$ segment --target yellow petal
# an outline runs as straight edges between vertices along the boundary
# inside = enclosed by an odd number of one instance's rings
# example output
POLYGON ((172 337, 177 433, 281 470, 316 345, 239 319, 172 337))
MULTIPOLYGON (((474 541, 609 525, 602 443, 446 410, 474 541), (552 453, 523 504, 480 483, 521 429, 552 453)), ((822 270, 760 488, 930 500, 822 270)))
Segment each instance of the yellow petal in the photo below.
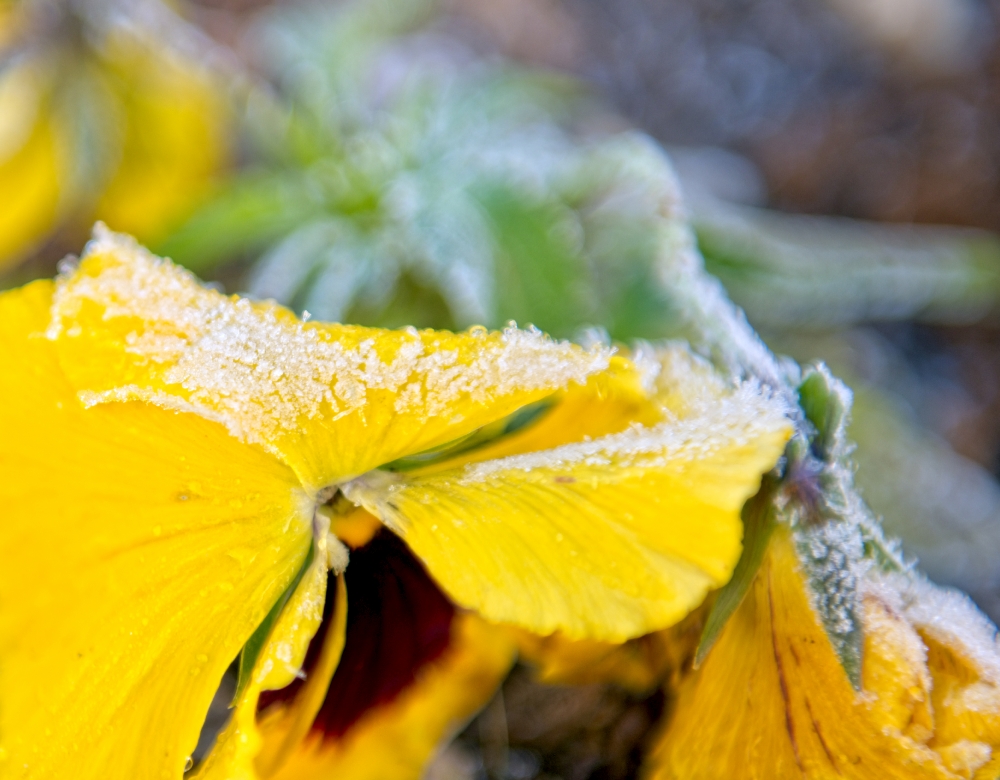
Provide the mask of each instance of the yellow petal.
POLYGON ((132 233, 147 242, 158 242, 206 193, 215 175, 228 159, 228 117, 225 94, 221 86, 213 83, 208 73, 131 28, 118 27, 106 45, 104 66, 115 78, 111 81, 122 109, 124 121, 121 160, 97 206, 97 215, 116 229, 132 233))
POLYGON ((284 606, 269 635, 267 643, 257 660, 254 678, 261 690, 276 690, 289 685, 300 673, 311 639, 316 633, 322 621, 327 588, 328 572, 325 537, 321 536, 314 542, 316 549, 308 569, 289 600, 284 606))
POLYGON ((180 778, 222 674, 302 565, 312 533, 312 505, 290 469, 258 447, 241 444, 221 425, 197 415, 182 414, 141 403, 106 404, 85 410, 57 361, 55 345, 46 338, 53 285, 43 282, 0 296, 0 531, 0 775, 39 778, 180 778))
POLYGON ((188 273, 145 252, 125 238, 101 230, 77 270, 58 282, 51 335, 57 335, 64 366, 79 387, 87 389, 87 403, 140 399, 168 408, 193 411, 224 423, 237 438, 266 446, 295 470, 305 486, 315 491, 395 459, 451 441, 607 367, 610 354, 555 342, 531 331, 449 333, 405 330, 393 331, 299 322, 287 309, 223 296, 198 284, 188 273))
POLYGON ((757 577, 746 598, 724 629, 703 665, 682 684, 673 713, 649 761, 649 776, 655 780, 677 779, 694 780, 730 777, 771 779, 836 777, 870 779, 968 778, 990 758, 991 746, 966 742, 952 746, 950 757, 935 747, 936 716, 923 642, 897 596, 876 588, 867 590, 863 598, 864 639, 863 693, 855 692, 810 604, 787 529, 777 529, 757 577))
POLYGON ((30 60, 25 63, 5 67, 0 73, 0 191, 3 195, 3 204, 0 208, 0 269, 19 260, 42 240, 55 223, 60 205, 60 187, 62 147, 52 122, 45 114, 47 103, 44 94, 44 71, 30 60))
MULTIPOLYGON (((491 698, 510 667, 514 656, 513 643, 503 629, 488 624, 469 614, 457 616, 454 624, 452 644, 440 659, 422 670, 415 683, 392 702, 371 710, 340 739, 324 742, 318 734, 307 740, 274 777, 278 780, 310 780, 323 777, 335 777, 353 780, 418 780, 436 750, 491 698)), ((261 728, 267 733, 268 725, 266 719, 261 728)))
POLYGON ((633 359, 645 378, 645 383, 652 386, 651 392, 662 405, 675 415, 682 418, 698 412, 703 407, 717 401, 732 390, 730 383, 717 373, 707 361, 691 353, 686 344, 673 342, 660 345, 641 344, 635 351, 633 359))
POLYGON ((344 486, 345 495, 377 516, 403 538, 453 600, 495 622, 509 623, 543 635, 559 630, 569 637, 618 642, 674 624, 704 599, 706 591, 727 581, 739 555, 742 530, 739 514, 743 502, 758 489, 761 474, 774 465, 791 431, 781 406, 747 385, 696 415, 649 429, 639 427, 591 441, 424 475, 393 475, 375 471, 344 486))
POLYGON ((585 441, 623 431, 637 424, 651 427, 665 420, 690 416, 719 401, 732 389, 706 362, 693 355, 684 344, 672 343, 655 347, 644 344, 627 357, 617 355, 611 358, 607 369, 591 375, 584 385, 575 384, 549 397, 531 424, 478 446, 467 448, 464 442, 457 443, 458 455, 434 459, 433 465, 412 469, 412 473, 422 475, 458 467, 471 463, 553 448, 563 444, 585 441))
MULTIPOLYGON (((304 737, 322 701, 331 677, 337 666, 344 646, 347 608, 347 596, 343 578, 339 577, 332 618, 319 662, 313 667, 295 707, 282 712, 269 723, 266 741, 257 724, 258 699, 261 691, 273 687, 272 670, 288 659, 288 645, 300 647, 304 638, 306 647, 314 632, 316 596, 326 590, 327 570, 318 562, 297 589, 269 639, 254 670, 249 684, 236 703, 231 719, 218 737, 214 747, 194 776, 199 780, 257 780, 271 777, 304 737)), ((304 646, 293 662, 300 667, 305 653, 304 646)), ((323 604, 320 600, 318 613, 322 617, 323 604)))

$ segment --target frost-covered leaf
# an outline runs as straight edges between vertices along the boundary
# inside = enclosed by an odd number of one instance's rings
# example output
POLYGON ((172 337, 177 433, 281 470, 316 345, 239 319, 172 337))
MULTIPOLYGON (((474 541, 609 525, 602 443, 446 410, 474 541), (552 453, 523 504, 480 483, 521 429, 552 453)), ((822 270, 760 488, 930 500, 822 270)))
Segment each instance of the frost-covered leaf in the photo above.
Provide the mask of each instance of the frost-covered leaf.
POLYGON ((862 534, 858 526, 838 518, 815 525, 800 527, 794 536, 796 551, 804 569, 813 607, 819 615, 827 635, 854 687, 860 689, 863 628, 860 617, 861 601, 858 591, 859 577, 864 571, 867 565, 862 534))
POLYGON ((864 640, 860 615, 861 603, 858 584, 871 566, 893 571, 903 571, 907 568, 895 544, 885 539, 878 522, 858 494, 853 481, 852 447, 846 436, 852 396, 847 387, 833 376, 823 364, 808 368, 798 390, 799 404, 812 427, 808 449, 791 447, 787 473, 788 503, 785 510, 794 529, 795 548, 803 568, 812 603, 842 664, 855 687, 860 687, 862 645, 864 640))

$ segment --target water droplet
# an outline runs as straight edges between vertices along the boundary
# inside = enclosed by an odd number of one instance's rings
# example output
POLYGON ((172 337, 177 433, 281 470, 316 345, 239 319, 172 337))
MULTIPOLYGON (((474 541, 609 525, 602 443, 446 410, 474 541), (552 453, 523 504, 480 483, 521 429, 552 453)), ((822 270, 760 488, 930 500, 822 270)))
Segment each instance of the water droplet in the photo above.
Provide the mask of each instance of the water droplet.
POLYGON ((188 756, 185 761, 184 768, 183 772, 187 772, 192 769, 194 765, 194 761, 192 756, 188 756))

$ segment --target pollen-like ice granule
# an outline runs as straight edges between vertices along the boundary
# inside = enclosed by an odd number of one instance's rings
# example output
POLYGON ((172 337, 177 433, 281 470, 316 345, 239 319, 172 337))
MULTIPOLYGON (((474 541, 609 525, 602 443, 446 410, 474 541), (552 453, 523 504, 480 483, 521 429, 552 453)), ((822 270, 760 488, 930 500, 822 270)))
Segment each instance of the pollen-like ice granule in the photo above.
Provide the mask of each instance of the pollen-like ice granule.
POLYGON ((496 333, 477 328, 466 334, 414 330, 382 331, 358 327, 301 322, 282 307, 223 295, 202 285, 188 272, 143 250, 131 239, 99 227, 78 269, 66 273, 58 280, 48 337, 74 336, 84 305, 97 304, 109 334, 117 334, 145 381, 85 389, 80 396, 88 404, 137 398, 172 408, 196 411, 222 422, 238 437, 266 445, 285 433, 301 430, 304 422, 323 414, 335 417, 363 409, 374 390, 393 394, 395 412, 434 416, 452 414, 458 402, 489 403, 520 391, 556 391, 607 367, 612 351, 604 348, 585 350, 566 342, 556 342, 536 330, 507 329, 496 333))

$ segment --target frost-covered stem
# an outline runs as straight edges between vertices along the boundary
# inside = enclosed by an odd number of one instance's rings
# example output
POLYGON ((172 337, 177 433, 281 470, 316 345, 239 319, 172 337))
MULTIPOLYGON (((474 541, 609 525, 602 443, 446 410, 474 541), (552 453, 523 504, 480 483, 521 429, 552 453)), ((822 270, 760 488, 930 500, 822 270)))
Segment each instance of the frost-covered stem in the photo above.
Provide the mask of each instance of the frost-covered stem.
MULTIPOLYGON (((675 310, 677 330, 686 336, 693 347, 737 379, 754 379, 785 400, 796 431, 774 476, 778 486, 767 495, 775 520, 791 527, 812 602, 851 682, 860 688, 862 632, 859 584, 871 566, 903 572, 907 568, 897 547, 883 537, 880 526, 853 484, 852 445, 846 436, 852 392, 822 365, 803 369, 790 360, 780 360, 765 345, 740 310, 728 298, 720 282, 707 273, 679 198, 677 182, 665 161, 657 194, 662 214, 671 218, 661 220, 658 272, 675 310)), ((730 584, 707 623, 717 631, 735 609, 760 563, 761 551, 747 543, 743 556, 756 555, 754 566, 743 565, 742 577, 730 584)), ((714 635, 705 635, 698 657, 705 657, 714 635)))

